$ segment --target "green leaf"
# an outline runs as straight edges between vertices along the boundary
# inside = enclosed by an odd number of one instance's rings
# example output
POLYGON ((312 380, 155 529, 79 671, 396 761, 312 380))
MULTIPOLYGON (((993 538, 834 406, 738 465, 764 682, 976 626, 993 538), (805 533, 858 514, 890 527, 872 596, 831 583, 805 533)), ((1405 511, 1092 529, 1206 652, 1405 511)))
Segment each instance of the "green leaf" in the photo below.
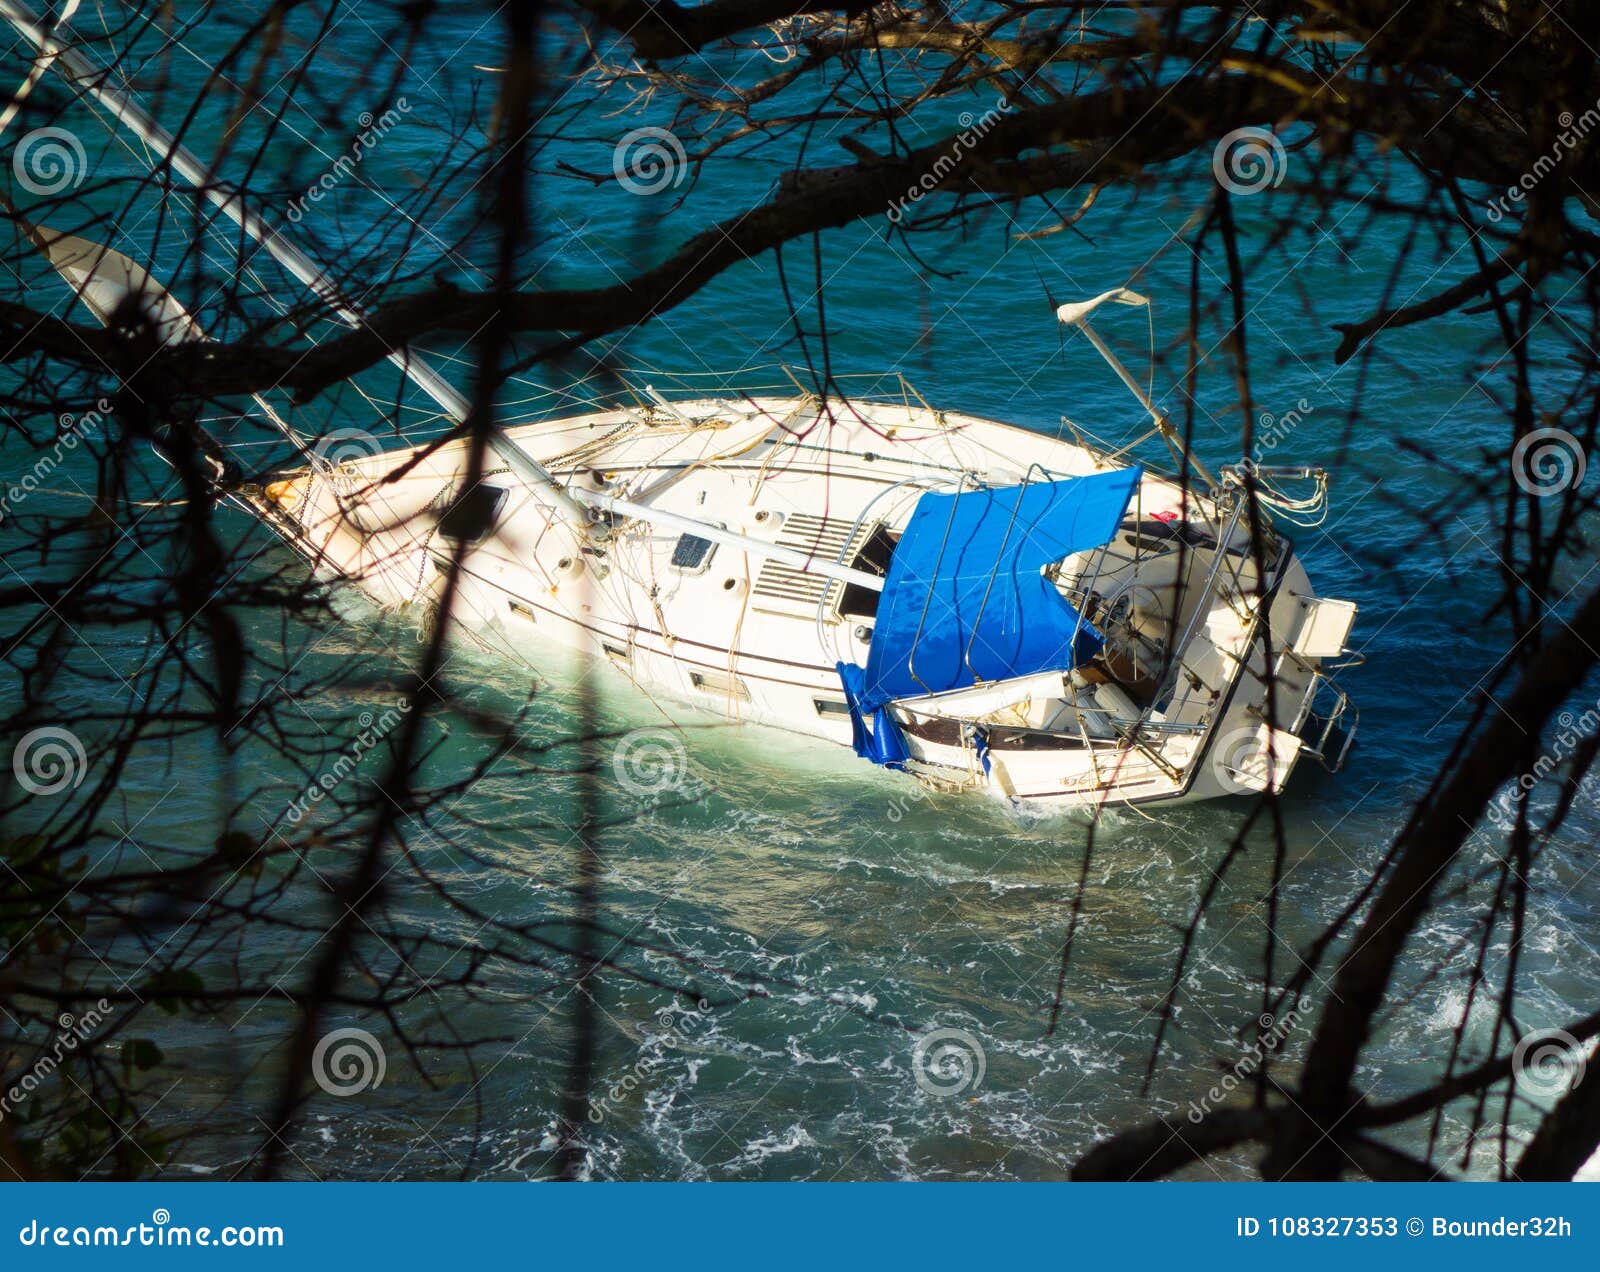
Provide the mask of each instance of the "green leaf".
POLYGON ((160 1009, 170 1015, 177 1015, 180 1009, 179 999, 187 995, 197 995, 204 990, 203 981, 197 973, 189 969, 165 969, 149 979, 146 985, 146 992, 160 1009))
POLYGON ((252 836, 242 830, 229 830, 218 836, 214 846, 217 853, 229 865, 237 865, 248 860, 257 848, 257 842, 252 836))
POLYGON ((160 1063, 164 1057, 158 1046, 149 1038, 135 1038, 127 1041, 123 1046, 122 1059, 125 1066, 143 1071, 151 1069, 160 1063))

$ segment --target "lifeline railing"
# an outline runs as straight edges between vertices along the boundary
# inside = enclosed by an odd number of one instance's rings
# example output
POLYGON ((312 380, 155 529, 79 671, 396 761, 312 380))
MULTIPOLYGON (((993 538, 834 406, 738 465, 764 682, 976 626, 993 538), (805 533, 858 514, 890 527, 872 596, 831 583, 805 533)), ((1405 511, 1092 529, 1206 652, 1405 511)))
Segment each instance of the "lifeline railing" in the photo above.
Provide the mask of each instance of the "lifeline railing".
MULTIPOLYGON (((972 662, 972 650, 1002 561, 1022 505, 1022 496, 1029 487, 1036 469, 1044 472, 1048 482, 1048 473, 1035 461, 1025 472, 1018 486, 1018 493, 1005 534, 997 551, 995 564, 986 583, 979 609, 972 621, 972 631, 963 654, 963 663, 976 682, 982 680, 972 662)), ((1078 611, 1074 632, 1068 647, 1069 652, 1076 648, 1077 637, 1082 625, 1082 612, 1078 611)))
MULTIPOLYGON (((1021 499, 1019 494, 985 586, 979 609, 973 620, 973 629, 963 652, 963 664, 972 675, 975 685, 998 683, 1011 677, 984 677, 972 662, 973 647, 977 639, 977 628, 988 603, 1021 508, 1021 499)), ((955 693, 967 692, 966 686, 958 690, 934 690, 915 671, 915 655, 922 638, 933 596, 931 584, 906 658, 911 677, 924 689, 926 698, 936 699, 955 693)), ((1086 597, 1093 593, 1111 546, 1110 542, 1092 550, 1091 560, 1075 591, 1086 597)), ((1035 461, 1025 473, 1019 488, 1026 489, 1033 479, 1036 470, 1045 481, 1060 480, 1060 476, 1035 461)), ((1086 619, 1085 604, 1073 604, 1076 617, 1068 648, 1075 649, 1086 619)), ((936 562, 941 562, 948 547, 957 505, 953 499, 951 512, 942 537, 936 562)), ((965 474, 955 484, 957 496, 965 492, 972 474, 965 474)), ((852 529, 852 539, 871 508, 870 502, 852 529)), ((880 493, 873 502, 894 490, 911 483, 903 482, 880 493)), ((826 600, 819 602, 818 617, 819 625, 826 600)), ((983 488, 974 483, 973 490, 983 488)))
MULTIPOLYGON (((925 475, 905 478, 886 487, 871 498, 854 520, 837 553, 833 563, 840 566, 850 564, 850 558, 860 550, 859 545, 864 542, 863 531, 877 506, 889 496, 908 487, 919 486, 925 491, 940 489, 945 483, 931 483, 925 475)), ((835 584, 823 589, 818 599, 815 620, 820 648, 826 650, 829 646, 826 617, 830 600, 836 590, 835 584)), ((836 640, 833 647, 838 661, 846 661, 843 650, 836 640)))
MULTIPOLYGON (((1046 482, 1055 479, 1051 472, 1036 461, 1030 465, 1017 485, 1018 494, 1003 537, 996 550, 994 564, 986 581, 978 610, 971 620, 971 633, 962 654, 963 664, 976 684, 996 682, 1010 677, 984 677, 973 664, 972 656, 982 618, 990 599, 1022 507, 1022 495, 1032 483, 1036 471, 1046 482)), ((907 657, 907 668, 912 678, 932 697, 941 692, 933 689, 916 673, 916 650, 921 641, 934 593, 931 583, 907 657)), ((935 565, 935 576, 948 548, 959 500, 953 499, 935 565)), ((1085 590, 1092 594, 1108 545, 1102 545, 1094 554, 1093 572, 1085 590)), ((1076 618, 1068 649, 1074 651, 1085 620, 1082 607, 1074 606, 1076 618)), ((965 477, 956 490, 957 496, 965 492, 965 477)))
MULTIPOLYGON (((1315 759, 1331 774, 1339 771, 1354 741, 1359 722, 1359 711, 1331 674, 1318 667, 1314 667, 1295 719, 1289 731, 1299 736, 1309 722, 1321 726, 1314 744, 1302 737, 1303 752, 1315 759), (1318 712, 1316 706, 1318 695, 1325 689, 1334 696, 1326 713, 1318 712), (1336 751, 1330 754, 1330 744, 1341 730, 1343 734, 1336 751), (1354 717, 1345 724, 1347 713, 1354 717)), ((1285 657, 1299 657, 1291 650, 1285 650, 1285 657)))
MULTIPOLYGON (((916 650, 921 638, 933 597, 933 588, 931 582, 907 656, 907 669, 912 678, 930 695, 937 693, 917 674, 915 663, 916 650)), ((938 566, 943 560, 953 526, 960 495, 965 492, 968 475, 964 473, 957 481, 956 497, 951 502, 950 512, 933 571, 937 577, 938 566)))

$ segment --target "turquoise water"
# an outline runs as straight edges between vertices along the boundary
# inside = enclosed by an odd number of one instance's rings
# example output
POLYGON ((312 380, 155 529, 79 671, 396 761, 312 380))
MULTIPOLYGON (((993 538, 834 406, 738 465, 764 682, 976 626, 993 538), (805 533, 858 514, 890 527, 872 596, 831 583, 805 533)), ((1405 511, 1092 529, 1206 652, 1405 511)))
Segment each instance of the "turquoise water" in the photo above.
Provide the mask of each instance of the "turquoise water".
MULTIPOLYGON (((641 799, 601 756, 610 827, 602 836, 607 924, 692 962, 641 952, 633 965, 702 987, 710 1007, 617 977, 605 983, 597 1120, 585 1141, 594 1177, 1057 1179, 1102 1134, 1160 1113, 1185 1113, 1235 1060, 1257 1013, 1270 841, 1254 838, 1203 925, 1150 1089, 1142 1091, 1154 1029, 1184 924, 1249 806, 1241 801, 1101 820, 1058 1029, 1046 1034, 1087 825, 1075 817, 1022 821, 1001 807, 932 795, 823 746, 650 703, 602 670, 602 725, 618 733, 686 724, 687 767, 667 799, 641 799), (963 1030, 982 1050, 982 1083, 942 1096, 916 1081, 915 1039, 935 1028, 963 1030)), ((1504 624, 1486 615, 1497 586, 1488 523, 1449 474, 1395 445, 1410 437, 1462 467, 1474 464, 1504 426, 1484 394, 1469 391, 1490 320, 1456 318, 1392 337, 1371 367, 1333 367, 1331 322, 1366 317, 1389 282, 1400 229, 1379 219, 1356 232, 1333 216, 1252 261, 1250 335, 1258 412, 1301 417, 1272 458, 1325 463, 1335 473, 1329 522, 1297 538, 1318 589, 1361 605, 1355 644, 1368 661, 1344 680, 1361 711, 1360 741, 1341 775, 1301 770, 1284 805, 1290 851, 1280 920, 1285 941, 1302 946, 1352 897, 1456 736, 1467 693, 1506 647, 1504 624), (1455 503, 1443 531, 1424 531, 1416 510, 1455 503)), ((1050 306, 1117 286, 1157 254, 1139 287, 1155 297, 1158 343, 1181 336, 1191 259, 1172 237, 1211 193, 1204 156, 1141 197, 1107 194, 1078 234, 1016 239, 1053 218, 1042 206, 978 214, 965 232, 918 240, 916 257, 881 224, 853 226, 786 250, 787 280, 804 295, 823 277, 829 363, 836 374, 905 373, 930 402, 1052 431, 1063 415, 1109 439, 1131 439, 1138 410, 1081 341, 1062 346, 1050 306)), ((423 1053, 424 1081, 381 1019, 339 1018, 388 1044, 385 1081, 353 1098, 316 1095, 289 1170, 312 1177, 548 1176, 572 1002, 538 975, 500 965, 477 1000, 430 1003, 461 1031, 501 1039, 478 1049, 476 1069, 423 1053)), ((569 912, 571 777, 501 766, 418 836, 421 858, 481 912, 556 925, 569 912)), ((731 159, 709 166, 697 186, 646 199, 551 176, 536 182, 543 285, 594 285, 663 255, 665 240, 764 196, 776 169, 731 159)), ((802 300, 797 340, 772 258, 749 261, 619 343, 616 361, 672 373, 726 372, 735 384, 771 379, 765 365, 822 358, 815 296, 802 300)), ((270 999, 221 1023, 174 1022, 160 1034, 174 1088, 155 1121, 174 1126, 205 1109, 208 1129, 175 1153, 176 1171, 228 1175, 257 1148, 262 1107, 284 1011, 270 999)), ((1434 914, 1360 1073, 1375 1099, 1405 1094, 1432 1076, 1463 1000, 1469 895, 1434 914)), ((1548 874, 1524 951, 1523 1023, 1554 1026, 1600 990, 1572 944, 1600 898, 1581 856, 1600 824, 1586 803, 1539 867, 1548 874)), ((514 713, 538 685, 523 732, 543 742, 579 731, 578 670, 554 655, 508 660, 461 642, 446 671, 451 686, 484 708, 514 713)), ((151 844, 192 844, 218 825, 222 771, 215 749, 203 742, 134 763, 121 791, 151 844)), ((326 636, 256 620, 251 641, 295 663, 301 685, 345 669, 398 677, 419 649, 412 617, 375 615, 350 599, 348 626, 326 636)), ((361 168, 363 180, 401 197, 436 157, 449 109, 463 109, 494 49, 463 29, 460 49, 361 168)), ((1223 353, 1211 354, 1198 387, 1197 451, 1214 464, 1238 458, 1240 424, 1223 353)), ((465 947, 483 930, 403 870, 385 900, 397 923, 465 947)), ((430 726, 435 777, 483 758, 484 738, 456 719, 430 726)), ((271 823, 298 784, 263 756, 250 756, 254 816, 271 823)), ((346 221, 319 210, 304 225, 324 245, 357 238, 367 192, 356 182, 338 192, 346 221)), ((374 692, 347 687, 306 697, 306 712, 334 731, 374 704, 374 692)), ((612 139, 651 115, 603 119, 596 108, 571 154, 604 171, 612 139)), ((1238 204, 1250 245, 1291 194, 1276 190, 1238 204)), ((1137 370, 1146 332, 1135 314, 1102 323, 1137 370)), ((294 983, 302 950, 288 943, 249 951, 294 983)), ((1199 274, 1208 302, 1221 304, 1223 260, 1214 249, 1199 274)), ((356 63, 366 38, 354 22, 338 32, 331 52, 356 63)), ((326 899, 307 889, 283 901, 318 914, 326 899)), ((287 549, 267 546, 260 568, 293 568, 287 549)), ((1494 846, 1480 830, 1466 866, 1489 862, 1494 846)), ((361 420, 348 394, 324 422, 361 420)), ((1245 1173, 1242 1155, 1192 1172, 1245 1173)), ((1303 1024, 1285 1040, 1291 1059, 1306 1040, 1303 1024)), ((1487 1040, 1487 1013, 1466 1040, 1487 1040)), ((241 543, 261 533, 236 520, 241 543)))

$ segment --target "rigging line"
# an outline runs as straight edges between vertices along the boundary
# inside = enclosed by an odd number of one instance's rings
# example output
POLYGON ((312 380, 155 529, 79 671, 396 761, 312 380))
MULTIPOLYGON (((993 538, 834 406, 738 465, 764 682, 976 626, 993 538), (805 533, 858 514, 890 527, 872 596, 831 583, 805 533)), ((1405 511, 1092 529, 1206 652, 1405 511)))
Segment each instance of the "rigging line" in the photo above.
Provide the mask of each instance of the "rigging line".
MULTIPOLYGON (((671 478, 671 484, 678 484, 701 469, 743 457, 767 440, 773 430, 770 425, 743 442, 734 441, 726 448, 708 456, 704 452, 698 457, 691 458, 671 478)), ((706 434, 703 439, 709 448, 712 441, 707 426, 712 422, 708 420, 697 422, 697 426, 686 430, 650 461, 652 468, 669 458, 678 446, 706 434)), ((753 488, 749 503, 753 505, 759 494, 761 484, 759 480, 753 488)), ((765 418, 764 412, 762 416, 747 417, 746 423, 765 418)), ((638 475, 641 480, 647 470, 641 466, 638 475)), ((730 421, 727 427, 732 429, 738 427, 730 421)))
MULTIPOLYGON (((53 51, 47 50, 41 52, 23 83, 13 95, 12 100, 0 115, 0 133, 4 132, 38 82, 64 50, 63 45, 53 51)), ((285 421, 268 401, 260 393, 250 395, 270 422, 301 452, 307 449, 307 439, 285 421)), ((141 142, 141 147, 137 149, 121 134, 105 125, 105 121, 96 116, 111 142, 137 158, 146 161, 150 158, 148 145, 141 142)), ((78 8, 81 0, 70 0, 50 32, 51 36, 66 25, 78 8)), ((266 294, 265 282, 246 264, 245 268, 266 294)), ((119 233, 128 238, 127 232, 119 227, 119 233)))
MULTIPOLYGON (((0 133, 4 132, 19 112, 23 104, 46 73, 59 55, 59 51, 52 53, 41 50, 22 83, 14 93, 10 102, 0 114, 0 133)), ((63 11, 49 30, 52 35, 67 24, 79 8, 80 0, 68 0, 63 11)))
MULTIPOLYGON (((164 148, 168 165, 199 188, 205 199, 227 215, 243 232, 262 246, 285 270, 318 296, 345 325, 360 330, 368 323, 365 315, 306 252, 268 223, 245 202, 242 190, 221 185, 203 164, 130 95, 110 86, 96 61, 57 40, 20 0, 0 0, 0 16, 42 52, 54 52, 62 68, 57 69, 80 94, 88 93, 130 130, 164 148)), ((580 536, 591 524, 587 507, 519 447, 509 442, 500 428, 489 428, 487 444, 511 466, 530 493, 557 506, 580 536)), ((404 375, 463 423, 472 416, 470 402, 420 354, 404 346, 388 351, 388 358, 404 375)))
MULTIPOLYGON (((448 244, 392 200, 380 187, 363 179, 358 170, 355 176, 359 185, 373 193, 404 221, 438 246, 447 260, 461 268, 482 274, 482 270, 465 257, 459 257, 448 244)), ((207 70, 209 74, 235 91, 244 94, 244 89, 223 72, 189 47, 180 37, 170 36, 168 41, 207 70)), ((319 157, 330 164, 337 163, 340 157, 327 154, 317 142, 294 125, 289 119, 285 111, 278 111, 272 118, 317 153, 319 157)), ((297 107, 314 122, 319 122, 290 94, 285 94, 286 103, 297 107)), ((252 103, 250 110, 261 109, 264 97, 252 103)))

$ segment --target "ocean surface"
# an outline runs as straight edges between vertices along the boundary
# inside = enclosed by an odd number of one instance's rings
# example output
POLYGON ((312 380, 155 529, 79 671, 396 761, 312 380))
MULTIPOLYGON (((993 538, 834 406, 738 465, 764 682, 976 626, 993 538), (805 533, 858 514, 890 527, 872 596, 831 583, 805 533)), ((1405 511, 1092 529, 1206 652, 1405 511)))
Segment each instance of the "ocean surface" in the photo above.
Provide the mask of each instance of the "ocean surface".
MULTIPOLYGON (((927 794, 837 749, 651 702, 601 670, 601 724, 624 744, 634 731, 686 727, 667 798, 604 758, 603 910, 609 927, 691 961, 707 1002, 608 977, 586 1169, 595 1178, 834 1179, 1054 1179, 1112 1129, 1192 1108, 1237 1060, 1258 1016, 1270 840, 1254 835, 1200 928, 1171 1026, 1145 1091, 1153 1034, 1186 923, 1249 805, 1243 800, 1101 819, 1058 1025, 1049 1031, 1060 958, 1088 830, 1082 817, 1023 820, 1001 805, 927 794), (939 1029, 957 1050, 931 1071, 921 1039, 939 1029)), ((1267 250, 1267 226, 1295 204, 1293 150, 1286 184, 1234 201, 1248 249, 1250 347, 1258 433, 1275 424, 1271 460, 1322 463, 1333 473, 1331 515, 1296 541, 1318 591, 1360 604, 1354 643, 1366 662, 1342 677, 1361 714, 1357 745, 1337 776, 1303 765, 1283 805, 1290 850, 1281 898, 1284 943, 1302 947, 1350 900, 1458 734, 1473 689, 1509 644, 1504 623, 1488 615, 1498 585, 1490 517, 1449 470, 1474 467, 1507 426, 1476 380, 1492 319, 1456 317, 1388 337, 1376 360, 1335 367, 1333 322, 1367 317, 1398 278, 1401 297, 1460 276, 1449 251, 1397 267, 1404 227, 1361 206, 1369 196, 1409 192, 1402 169, 1374 157, 1346 200, 1267 250)), ((1130 441, 1141 431, 1138 408, 1082 340, 1062 341, 1051 307, 1140 278, 1162 348, 1182 338, 1193 259, 1179 235, 1214 190, 1209 155, 1199 155, 1136 196, 1109 190, 1078 229, 1029 239, 1070 207, 976 208, 966 227, 899 241, 886 218, 792 245, 731 269, 679 307, 616 341, 611 360, 667 387, 686 375, 738 387, 772 382, 774 364, 829 366, 835 375, 903 374, 929 402, 1055 432, 1064 416, 1104 438, 1130 441)), ((455 1027, 495 1038, 476 1069, 424 1054, 427 1080, 390 1038, 383 1081, 349 1097, 316 1094, 289 1166, 300 1177, 548 1177, 571 1021, 571 995, 500 967, 480 997, 448 1005, 455 1027)), ((661 258, 695 228, 762 200, 782 166, 770 155, 729 156, 652 196, 552 174, 534 183, 542 286, 600 285, 661 258)), ((482 910, 558 927, 570 905, 572 778, 511 767, 489 772, 432 831, 430 864, 482 910)), ((301 226, 323 250, 368 244, 374 271, 402 259, 366 237, 386 201, 412 198, 474 95, 495 89, 493 34, 443 18, 415 62, 408 113, 301 226)), ((221 1026, 172 1023, 160 1036, 174 1086, 154 1122, 176 1126, 206 1110, 208 1129, 174 1153, 174 1173, 226 1178, 255 1150, 282 1012, 270 1001, 221 1026)), ((1541 889, 1523 951, 1522 1023, 1555 1026, 1600 993, 1590 948, 1600 880, 1585 864, 1600 818, 1586 801, 1539 867, 1541 889)), ((1465 997, 1471 888, 1420 932, 1359 1076, 1375 1099, 1406 1094, 1433 1076, 1465 997)), ((524 732, 546 742, 580 731, 580 670, 553 653, 509 659, 460 641, 445 672, 452 687, 491 711, 516 712, 536 686, 524 732)), ((132 765, 121 792, 151 843, 191 843, 218 825, 220 758, 201 740, 170 765, 154 754, 132 765)), ((307 682, 354 664, 399 676, 418 652, 416 619, 344 599, 349 625, 319 636, 252 619, 259 648, 315 646, 297 672, 307 682)), ((1212 465, 1239 458, 1241 422, 1217 323, 1204 319, 1195 450, 1212 465)), ((668 121, 586 84, 564 103, 592 98, 563 153, 588 171, 609 173, 614 143, 631 127, 668 121)), ((350 141, 309 116, 260 179, 287 199, 350 141)), ((405 923, 466 948, 481 933, 400 872, 385 904, 405 923)), ((481 758, 483 742, 469 727, 431 729, 435 777, 481 758)), ((372 696, 354 688, 317 693, 303 704, 327 729, 350 728, 372 696)), ((357 68, 377 37, 358 10, 327 39, 332 64, 357 68)), ((1142 376, 1149 330, 1132 310, 1099 324, 1142 376)), ((278 817, 295 781, 254 756, 262 824, 278 817)), ((1226 305, 1225 264, 1214 238, 1197 271, 1206 305, 1226 305)), ((223 104, 202 108, 190 139, 199 150, 221 130, 223 104)), ((91 164, 126 164, 84 115, 91 164)), ((1243 1153, 1188 1171, 1204 1178, 1247 1175, 1243 1153)), ((345 395, 324 425, 376 428, 345 395)), ((1156 397, 1177 409, 1176 358, 1155 373, 1156 397)), ((1309 1032, 1309 1017, 1285 1025, 1282 1050, 1291 1066, 1309 1032)), ((663 953, 634 960, 668 981, 684 971, 663 953)), ((221 43, 202 28, 184 37, 199 62, 221 43)), ((1479 828, 1469 864, 1492 860, 1495 832, 1479 828)), ((548 408, 537 373, 515 415, 548 408)), ((296 977, 290 950, 266 948, 253 955, 296 977)), ((330 1021, 389 1039, 381 1018, 330 1021)), ((1465 1041, 1481 1045, 1494 1023, 1486 1008, 1465 1041)), ((827 138, 817 138, 813 162, 844 161, 827 138)), ((267 546, 264 566, 293 562, 287 548, 267 546)), ((1447 1118, 1442 1142, 1459 1149, 1460 1125, 1447 1118)), ((311 891, 283 904, 326 905, 311 891)))

